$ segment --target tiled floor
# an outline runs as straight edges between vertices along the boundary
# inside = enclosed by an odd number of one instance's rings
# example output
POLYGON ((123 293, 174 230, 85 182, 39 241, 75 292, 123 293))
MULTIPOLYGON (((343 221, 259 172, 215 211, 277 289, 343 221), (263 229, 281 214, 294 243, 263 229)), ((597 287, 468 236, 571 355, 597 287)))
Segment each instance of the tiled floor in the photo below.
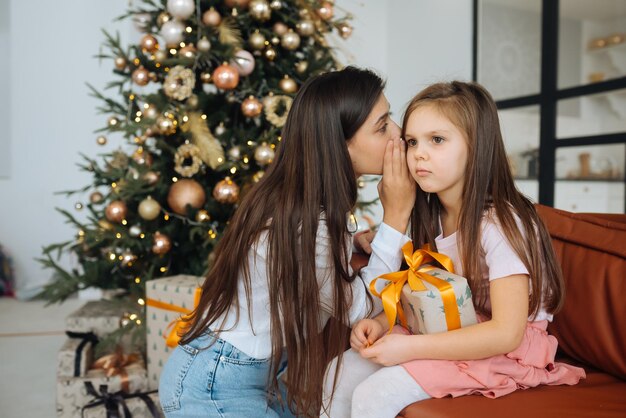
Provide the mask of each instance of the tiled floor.
POLYGON ((0 298, 0 377, 1 381, 0 398, 0 417, 5 418, 55 418, 55 398, 56 394, 55 383, 57 352, 65 340, 64 328, 64 318, 71 312, 84 304, 85 300, 71 299, 60 305, 44 306, 44 302, 36 301, 19 301, 7 298, 0 298))

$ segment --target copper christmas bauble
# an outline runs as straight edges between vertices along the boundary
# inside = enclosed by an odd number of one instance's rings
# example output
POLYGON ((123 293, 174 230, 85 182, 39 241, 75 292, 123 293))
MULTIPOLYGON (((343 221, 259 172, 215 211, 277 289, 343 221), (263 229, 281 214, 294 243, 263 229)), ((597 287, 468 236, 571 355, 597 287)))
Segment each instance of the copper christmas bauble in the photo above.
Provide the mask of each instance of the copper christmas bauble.
POLYGON ((299 21, 296 25, 296 29, 299 34, 303 36, 310 36, 314 34, 315 30, 315 26, 312 20, 306 19, 299 21))
POLYGON ((269 61, 273 61, 276 57, 276 52, 273 48, 269 47, 265 50, 264 54, 265 58, 269 61))
POLYGON ((159 232, 155 232, 153 239, 153 244, 152 249, 153 253, 158 254, 156 255, 161 255, 165 254, 170 251, 172 245, 170 238, 166 235, 159 232))
POLYGON ((225 0, 225 3, 228 7, 233 8, 244 9, 249 6, 250 0, 225 0))
POLYGON ((320 7, 316 11, 319 17, 324 20, 328 20, 332 18, 334 14, 333 5, 329 2, 323 2, 320 7))
POLYGON ((212 75, 213 81, 216 87, 223 90, 231 90, 237 87, 239 80, 239 74, 236 68, 226 63, 224 63, 215 69, 212 75))
POLYGON ((200 209, 196 214, 195 218, 197 222, 206 222, 210 221, 211 218, 207 210, 203 209, 200 209))
POLYGON ((193 44, 189 44, 179 50, 179 56, 183 58, 192 59, 194 59, 196 55, 196 49, 194 45, 193 44))
POLYGON ((158 217, 160 212, 161 208, 160 204, 155 200, 150 197, 147 197, 141 201, 138 207, 138 212, 141 217, 146 220, 152 220, 158 217))
POLYGON ((291 78, 286 75, 285 75, 283 79, 280 80, 279 85, 280 89, 284 91, 286 93, 294 93, 297 91, 298 87, 296 82, 291 78))
POLYGON ((258 99, 253 96, 249 96, 249 97, 245 99, 242 103, 241 108, 243 114, 248 117, 253 118, 258 116, 261 114, 263 107, 262 103, 258 99))
POLYGON ((213 196, 218 202, 222 203, 231 204, 236 203, 239 197, 239 188, 228 176, 227 178, 217 183, 213 191, 213 196))
POLYGON ((170 188, 167 199, 168 204, 172 211, 181 215, 186 215, 186 206, 189 205, 196 209, 201 207, 204 203, 206 199, 206 194, 202 186, 197 181, 189 179, 182 179, 173 184, 170 188))
POLYGON ((282 37, 281 42, 282 47, 288 50, 294 50, 298 48, 300 44, 300 36, 292 30, 290 29, 289 31, 285 33, 282 37))
POLYGON ((154 36, 150 34, 146 34, 141 38, 140 45, 143 50, 152 53, 159 49, 159 45, 157 40, 154 36))
POLYGON ((289 28, 285 23, 281 22, 276 22, 273 26, 273 32, 280 36, 284 35, 289 29, 289 28))
POLYGON ((96 192, 91 193, 90 197, 89 198, 91 203, 95 204, 99 203, 103 200, 103 196, 102 193, 96 191, 96 192))
POLYGON ((133 263, 137 260, 137 256, 130 251, 131 250, 126 250, 120 255, 122 268, 123 267, 131 267, 133 263))
POLYGON ((275 155, 275 151, 271 147, 266 144, 268 143, 263 143, 255 149, 254 157, 258 164, 263 166, 271 163, 275 155))
POLYGON ((235 52, 231 63, 238 71, 240 76, 247 76, 252 73, 255 67, 255 59, 253 55, 247 50, 242 49, 235 52))
POLYGON ((266 0, 251 0, 249 4, 249 13, 253 18, 262 22, 270 19, 271 15, 271 8, 266 0))
POLYGON ((213 27, 217 27, 220 24, 222 19, 220 14, 214 8, 210 8, 210 9, 204 12, 202 16, 202 21, 205 25, 213 27))
POLYGON ((260 50, 264 48, 265 46, 266 39, 264 35, 257 30, 249 36, 249 43, 252 48, 256 50, 260 50))
POLYGON ((116 200, 118 201, 113 201, 109 203, 105 210, 105 215, 107 219, 112 222, 119 223, 126 217, 127 213, 127 207, 125 203, 120 200, 116 200))
POLYGON ((210 73, 208 72, 202 72, 200 75, 200 79, 203 84, 207 84, 211 83, 212 79, 212 77, 210 73))
POLYGON ((114 60, 114 64, 116 68, 116 69, 120 70, 120 71, 125 69, 127 65, 127 62, 125 58, 121 56, 117 56, 114 60))
POLYGON ((149 71, 143 67, 138 67, 140 68, 135 69, 132 74, 132 79, 134 83, 140 86, 144 86, 148 84, 149 80, 149 71))

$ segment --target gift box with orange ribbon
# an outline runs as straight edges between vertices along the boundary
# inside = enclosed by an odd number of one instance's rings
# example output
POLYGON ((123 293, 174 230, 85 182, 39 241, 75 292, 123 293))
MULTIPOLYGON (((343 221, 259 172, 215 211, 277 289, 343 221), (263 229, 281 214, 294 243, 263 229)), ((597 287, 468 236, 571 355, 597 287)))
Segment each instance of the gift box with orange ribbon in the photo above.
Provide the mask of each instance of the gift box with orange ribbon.
POLYGON ((94 399, 93 395, 86 389, 90 385, 94 387, 106 386, 110 392, 120 392, 126 394, 133 394, 147 391, 147 371, 142 357, 139 353, 127 354, 123 353, 120 349, 114 353, 106 355, 92 362, 84 375, 67 377, 68 376, 57 376, 57 417, 73 417, 81 416, 82 408, 94 399))
POLYGON ((170 354, 177 345, 181 335, 184 331, 187 323, 181 319, 193 311, 199 300, 201 288, 204 278, 190 275, 178 275, 149 281, 146 285, 146 297, 147 355, 148 385, 151 390, 158 389, 159 379, 161 371, 170 354))
POLYGON ((466 279, 455 274, 452 261, 445 255, 431 251, 428 245, 414 251, 412 242, 408 242, 402 249, 408 269, 380 276, 371 283, 370 289, 373 294, 382 298, 384 311, 391 329, 397 322, 414 334, 432 334, 456 329, 478 323, 472 300, 472 294, 466 279), (380 293, 376 289, 377 280, 385 280, 389 282, 380 293))

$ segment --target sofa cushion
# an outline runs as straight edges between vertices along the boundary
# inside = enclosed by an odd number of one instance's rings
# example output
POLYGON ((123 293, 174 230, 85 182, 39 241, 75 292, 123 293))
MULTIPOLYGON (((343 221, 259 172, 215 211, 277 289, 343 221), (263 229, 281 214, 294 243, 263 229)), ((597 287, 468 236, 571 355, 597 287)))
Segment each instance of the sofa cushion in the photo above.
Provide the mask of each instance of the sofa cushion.
POLYGON ((538 205, 537 209, 547 227, 552 239, 556 254, 563 271, 566 287, 566 295, 564 307, 554 318, 548 329, 551 334, 557 337, 561 351, 584 364, 589 365, 626 380, 626 215, 614 215, 608 218, 591 214, 576 214, 538 205))

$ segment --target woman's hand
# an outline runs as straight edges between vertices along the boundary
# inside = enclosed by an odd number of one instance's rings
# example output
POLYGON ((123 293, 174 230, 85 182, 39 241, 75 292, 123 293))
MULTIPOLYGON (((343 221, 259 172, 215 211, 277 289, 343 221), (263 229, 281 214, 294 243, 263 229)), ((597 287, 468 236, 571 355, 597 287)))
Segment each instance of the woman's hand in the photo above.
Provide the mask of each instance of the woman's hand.
POLYGON ((416 359, 414 346, 415 338, 420 336, 398 334, 393 334, 385 335, 369 347, 363 347, 358 350, 363 357, 383 366, 391 366, 407 362, 416 359))
POLYGON ((374 319, 363 319, 356 324, 351 332, 350 343, 352 348, 358 351, 371 345, 379 339, 384 333, 385 329, 381 323, 374 319))
POLYGON ((406 233, 411 212, 414 205, 416 192, 416 184, 409 171, 406 159, 406 147, 404 141, 397 139, 388 141, 384 157, 383 174, 382 180, 378 183, 378 191, 384 211, 383 222, 402 233, 406 233))

